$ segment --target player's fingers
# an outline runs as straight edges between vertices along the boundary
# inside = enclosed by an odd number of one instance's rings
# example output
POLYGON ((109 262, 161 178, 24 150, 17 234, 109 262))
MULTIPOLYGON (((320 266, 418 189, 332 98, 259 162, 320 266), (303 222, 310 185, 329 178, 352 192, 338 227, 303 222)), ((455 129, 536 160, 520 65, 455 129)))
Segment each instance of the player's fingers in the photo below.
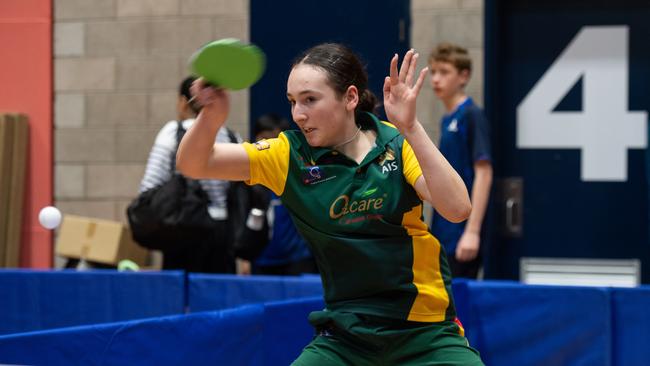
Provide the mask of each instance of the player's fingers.
POLYGON ((386 103, 390 97, 390 86, 391 86, 390 82, 391 78, 387 76, 385 79, 383 89, 384 101, 385 105, 386 103))
POLYGON ((415 53, 412 58, 409 66, 405 81, 407 85, 408 86, 409 86, 413 85, 413 81, 416 70, 417 58, 418 60, 419 54, 415 53))
POLYGON ((190 91, 193 98, 197 96, 202 88, 202 79, 200 78, 191 83, 190 90, 190 91))
POLYGON ((230 99, 228 90, 221 88, 223 89, 217 89, 215 94, 218 99, 225 101, 225 103, 230 103, 230 99))
POLYGON ((403 82, 405 81, 407 76, 410 64, 414 53, 413 49, 409 49, 411 50, 407 51, 402 62, 399 73, 399 80, 403 82))
POLYGON ((414 88, 416 92, 416 94, 419 94, 427 74, 429 70, 428 67, 425 67, 425 68, 421 70, 415 85, 414 88))
POLYGON ((391 60, 390 65, 390 71, 389 75, 390 79, 390 83, 394 85, 398 83, 399 79, 398 78, 397 66, 398 60, 398 56, 396 53, 391 60))
POLYGON ((227 95, 223 89, 217 89, 208 84, 199 84, 200 88, 197 92, 193 98, 202 106, 207 106, 213 103, 219 99, 227 99, 227 95))
POLYGON ((199 78, 193 82, 190 88, 190 91, 192 95, 190 102, 195 101, 195 100, 204 105, 211 102, 210 97, 214 95, 214 88, 209 84, 207 84, 203 78, 199 78))
POLYGON ((228 93, 226 89, 220 88, 212 88, 212 93, 216 96, 223 97, 227 97, 228 95, 228 93))

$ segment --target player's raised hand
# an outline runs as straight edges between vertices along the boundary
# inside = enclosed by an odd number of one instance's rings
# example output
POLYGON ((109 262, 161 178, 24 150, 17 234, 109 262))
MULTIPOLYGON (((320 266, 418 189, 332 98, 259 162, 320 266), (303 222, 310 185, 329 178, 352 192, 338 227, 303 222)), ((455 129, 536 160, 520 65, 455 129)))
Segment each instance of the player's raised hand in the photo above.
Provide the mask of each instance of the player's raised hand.
POLYGON ((403 134, 408 131, 415 125, 416 119, 416 101, 428 70, 426 67, 420 72, 414 84, 414 78, 416 74, 416 66, 419 55, 411 48, 405 55, 400 68, 398 72, 398 54, 394 55, 390 63, 390 72, 388 77, 386 77, 383 90, 384 96, 384 105, 386 114, 390 122, 394 124, 403 134))
POLYGON ((227 118, 230 108, 230 104, 228 92, 224 89, 214 87, 204 81, 202 77, 194 81, 190 89, 192 96, 191 101, 202 107, 202 112, 206 112, 210 114, 211 118, 215 118, 223 122, 227 118))

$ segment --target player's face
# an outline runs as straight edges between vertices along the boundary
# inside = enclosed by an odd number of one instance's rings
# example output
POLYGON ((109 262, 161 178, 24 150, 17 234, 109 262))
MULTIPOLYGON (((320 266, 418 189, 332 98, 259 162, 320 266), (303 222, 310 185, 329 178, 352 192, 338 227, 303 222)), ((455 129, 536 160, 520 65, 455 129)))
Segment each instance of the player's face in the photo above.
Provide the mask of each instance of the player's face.
POLYGON ((300 64, 292 69, 287 82, 287 97, 291 105, 292 118, 302 131, 307 141, 311 146, 318 147, 334 146, 341 140, 342 132, 347 131, 347 123, 349 112, 344 98, 338 96, 334 89, 327 84, 327 76, 324 70, 310 65, 300 64))
POLYGON ((452 64, 448 62, 434 61, 430 63, 430 79, 431 85, 436 96, 442 100, 446 100, 454 97, 457 93, 462 92, 464 87, 468 81, 468 71, 466 70, 461 72, 452 64))

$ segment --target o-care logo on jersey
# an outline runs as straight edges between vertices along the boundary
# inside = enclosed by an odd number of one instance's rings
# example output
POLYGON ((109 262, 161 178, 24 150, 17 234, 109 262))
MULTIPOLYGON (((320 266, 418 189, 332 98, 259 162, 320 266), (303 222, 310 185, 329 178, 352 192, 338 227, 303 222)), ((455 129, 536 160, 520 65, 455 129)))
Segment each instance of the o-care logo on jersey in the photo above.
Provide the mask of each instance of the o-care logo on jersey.
MULTIPOLYGON (((363 198, 351 201, 349 195, 341 195, 336 198, 330 207, 329 214, 332 219, 339 219, 348 214, 363 213, 380 210, 383 206, 384 198, 363 198)), ((363 193, 362 197, 366 197, 370 194, 363 193)), ((376 188, 371 192, 370 195, 376 191, 376 188)))
POLYGON ((393 150, 388 147, 386 151, 381 155, 378 160, 378 164, 382 167, 382 174, 388 174, 389 172, 398 170, 398 166, 395 160, 395 154, 393 150))

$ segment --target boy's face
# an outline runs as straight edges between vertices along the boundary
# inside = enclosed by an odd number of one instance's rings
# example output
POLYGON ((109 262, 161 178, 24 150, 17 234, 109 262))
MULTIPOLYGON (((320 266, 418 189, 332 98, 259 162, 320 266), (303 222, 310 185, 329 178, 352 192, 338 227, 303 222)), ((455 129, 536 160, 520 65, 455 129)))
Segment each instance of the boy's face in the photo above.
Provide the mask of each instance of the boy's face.
POLYGON ((447 100, 460 93, 464 92, 464 88, 469 79, 469 71, 467 70, 459 71, 452 63, 440 61, 432 61, 429 66, 431 75, 430 82, 436 96, 442 100, 447 100))

